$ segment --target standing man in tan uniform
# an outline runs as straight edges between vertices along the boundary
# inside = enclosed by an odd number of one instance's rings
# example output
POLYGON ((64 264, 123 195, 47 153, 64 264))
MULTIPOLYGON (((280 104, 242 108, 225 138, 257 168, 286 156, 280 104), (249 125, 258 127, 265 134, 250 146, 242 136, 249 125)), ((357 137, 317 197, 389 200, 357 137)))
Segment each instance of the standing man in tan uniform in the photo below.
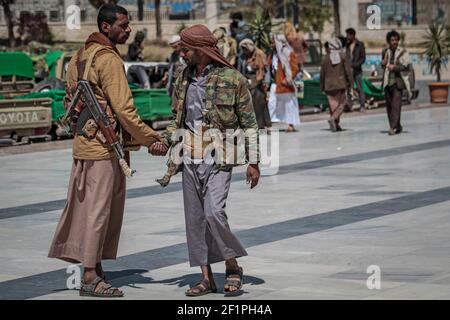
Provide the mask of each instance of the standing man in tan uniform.
MULTIPOLYGON (((96 134, 93 139, 76 133, 73 144, 73 165, 69 183, 67 203, 59 222, 48 256, 73 263, 83 263, 84 273, 81 283, 80 296, 119 297, 123 296, 123 292, 107 283, 101 263, 103 259, 116 259, 119 239, 122 224, 126 191, 125 184, 125 176, 121 169, 118 161, 110 149, 102 141, 101 135, 96 134)), ((100 8, 97 19, 99 31, 90 35, 85 44, 72 59, 69 64, 67 74, 67 100, 70 100, 75 91, 79 80, 88 80, 100 104, 116 124, 116 132, 120 137, 125 149, 132 145, 136 146, 143 145, 149 147, 155 142, 160 140, 159 135, 144 123, 138 116, 127 81, 121 57, 115 45, 126 43, 131 31, 127 11, 121 6, 106 4, 100 8)))

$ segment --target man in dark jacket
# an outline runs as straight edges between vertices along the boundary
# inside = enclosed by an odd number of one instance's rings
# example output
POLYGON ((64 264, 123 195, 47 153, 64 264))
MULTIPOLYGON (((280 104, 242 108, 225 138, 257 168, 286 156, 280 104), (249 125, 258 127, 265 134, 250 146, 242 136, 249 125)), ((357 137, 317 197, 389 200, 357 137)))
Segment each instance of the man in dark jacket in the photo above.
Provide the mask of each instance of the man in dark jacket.
POLYGON ((135 36, 134 42, 129 45, 127 57, 127 61, 137 61, 141 62, 144 61, 143 51, 144 47, 145 33, 141 31, 138 31, 135 36))
MULTIPOLYGON (((353 78, 356 83, 358 92, 359 92, 360 111, 363 112, 365 111, 365 97, 362 86, 362 66, 366 59, 365 48, 364 43, 356 39, 356 32, 354 28, 350 28, 346 30, 347 39, 347 43, 346 54, 351 66, 353 78)), ((348 99, 347 106, 345 111, 351 112, 353 103, 352 100, 351 90, 348 90, 348 99)))

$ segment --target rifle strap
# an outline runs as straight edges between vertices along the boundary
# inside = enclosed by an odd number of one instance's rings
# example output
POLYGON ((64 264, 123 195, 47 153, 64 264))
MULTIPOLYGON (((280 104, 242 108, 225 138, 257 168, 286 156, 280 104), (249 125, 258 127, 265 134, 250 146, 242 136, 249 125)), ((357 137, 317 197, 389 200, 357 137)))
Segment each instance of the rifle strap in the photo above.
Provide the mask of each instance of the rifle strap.
POLYGON ((104 48, 102 47, 97 47, 91 52, 86 61, 82 75, 81 80, 89 81, 88 80, 89 72, 94 60, 94 58, 98 51, 99 51, 104 48))
POLYGON ((79 50, 77 54, 77 61, 76 61, 78 76, 78 80, 83 80, 88 81, 89 73, 91 67, 92 67, 94 60, 96 56, 99 51, 104 50, 112 52, 116 54, 113 50, 103 46, 99 46, 93 50, 89 55, 86 60, 81 60, 83 55, 85 51, 84 47, 79 50))

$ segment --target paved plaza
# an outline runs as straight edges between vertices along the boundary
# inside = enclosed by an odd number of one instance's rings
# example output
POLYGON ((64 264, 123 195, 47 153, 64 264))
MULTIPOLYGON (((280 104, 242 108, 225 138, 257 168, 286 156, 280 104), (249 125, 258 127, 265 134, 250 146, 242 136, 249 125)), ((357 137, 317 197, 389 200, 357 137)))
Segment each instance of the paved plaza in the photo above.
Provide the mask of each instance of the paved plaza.
MULTIPOLYGON (((450 299, 450 107, 429 107, 403 112, 402 119, 405 134, 387 136, 388 123, 384 113, 348 117, 344 114, 342 121, 345 132, 331 134, 325 120, 303 123, 298 133, 280 132, 280 166, 276 175, 263 175, 257 188, 251 191, 245 181, 245 167, 234 170, 227 208, 230 225, 250 254, 239 260, 245 270, 243 291, 230 299, 450 299)), ((65 202, 71 163, 71 148, 50 151, 0 156, 0 299, 92 299, 79 297, 76 291, 67 289, 68 263, 47 258, 48 249, 65 202)), ((127 183, 127 199, 118 260, 104 263, 111 283, 124 289, 127 299, 186 299, 184 291, 199 281, 199 268, 189 268, 185 238, 181 175, 177 175, 169 186, 163 189, 154 181, 165 172, 165 158, 151 156, 143 149, 132 156, 132 167, 138 171, 127 183)), ((195 299, 223 299, 224 264, 212 265, 220 292, 195 299)))

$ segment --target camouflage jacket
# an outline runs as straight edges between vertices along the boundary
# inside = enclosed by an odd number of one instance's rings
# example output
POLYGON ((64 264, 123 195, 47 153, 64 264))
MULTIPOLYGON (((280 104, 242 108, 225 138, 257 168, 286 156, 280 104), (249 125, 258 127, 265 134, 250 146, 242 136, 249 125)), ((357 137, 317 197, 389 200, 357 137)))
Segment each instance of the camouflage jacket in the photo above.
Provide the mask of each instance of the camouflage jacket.
MULTIPOLYGON (((224 133, 241 129, 245 134, 245 162, 258 163, 260 159, 259 144, 258 127, 253 107, 251 95, 249 91, 247 79, 235 69, 219 66, 212 66, 207 77, 204 100, 206 109, 203 113, 202 128, 213 129, 217 129, 224 133)), ((176 80, 174 87, 172 106, 172 110, 174 110, 174 118, 162 135, 166 139, 168 146, 173 146, 172 134, 178 129, 185 129, 186 108, 185 107, 186 95, 189 84, 189 73, 191 70, 187 66, 176 80)))

